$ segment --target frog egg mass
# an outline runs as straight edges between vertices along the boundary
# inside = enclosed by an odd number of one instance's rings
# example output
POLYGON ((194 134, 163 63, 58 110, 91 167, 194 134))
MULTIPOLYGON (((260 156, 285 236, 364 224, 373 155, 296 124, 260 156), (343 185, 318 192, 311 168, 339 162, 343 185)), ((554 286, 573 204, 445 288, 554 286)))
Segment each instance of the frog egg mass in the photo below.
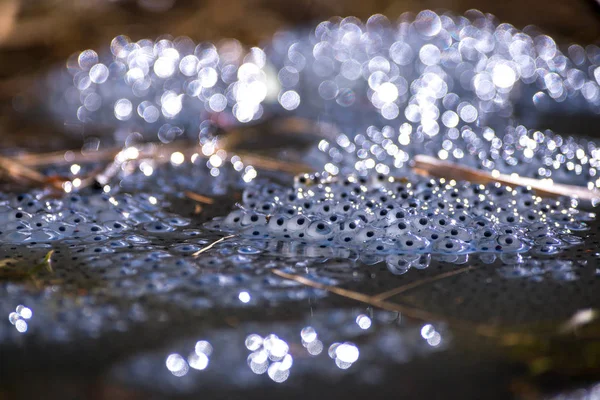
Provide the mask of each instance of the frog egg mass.
POLYGON ((244 190, 242 205, 224 218, 217 218, 206 224, 207 228, 238 234, 250 243, 254 240, 296 241, 327 247, 345 247, 361 253, 388 254, 432 253, 437 254, 464 254, 476 252, 509 253, 532 251, 543 254, 553 254, 582 241, 573 233, 588 229, 585 221, 594 218, 591 214, 579 211, 570 199, 549 200, 541 198, 525 187, 512 188, 498 184, 480 185, 461 182, 428 179, 415 176, 400 179, 379 175, 373 178, 365 178, 354 175, 323 178, 316 176, 304 175, 297 178, 294 187, 290 188, 269 184, 263 186, 253 185, 244 190))

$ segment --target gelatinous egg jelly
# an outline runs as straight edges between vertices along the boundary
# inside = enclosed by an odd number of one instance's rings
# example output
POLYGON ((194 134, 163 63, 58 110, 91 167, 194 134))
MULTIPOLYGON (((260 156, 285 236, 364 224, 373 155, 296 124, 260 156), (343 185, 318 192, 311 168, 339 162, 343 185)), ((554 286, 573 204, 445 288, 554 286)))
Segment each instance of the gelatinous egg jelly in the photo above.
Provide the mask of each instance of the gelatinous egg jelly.
POLYGON ((241 206, 223 218, 217 218, 205 225, 211 229, 234 233, 250 241, 257 239, 273 239, 318 244, 324 247, 338 246, 354 249, 360 253, 389 254, 422 253, 447 254, 463 254, 477 252, 522 252, 533 249, 550 255, 582 241, 574 232, 588 229, 584 221, 594 218, 592 214, 579 211, 572 199, 548 200, 537 196, 529 189, 522 187, 511 188, 500 184, 479 185, 413 177, 409 180, 392 178, 381 175, 371 179, 354 176, 321 179, 307 175, 298 177, 293 189, 271 184, 249 186, 244 192, 241 206))

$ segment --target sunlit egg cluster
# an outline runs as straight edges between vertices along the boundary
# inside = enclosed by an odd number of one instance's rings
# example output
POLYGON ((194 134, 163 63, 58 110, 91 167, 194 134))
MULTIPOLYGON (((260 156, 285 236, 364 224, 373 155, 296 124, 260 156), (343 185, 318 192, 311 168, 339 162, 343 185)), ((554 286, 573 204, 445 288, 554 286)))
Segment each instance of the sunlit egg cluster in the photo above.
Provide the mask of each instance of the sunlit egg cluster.
POLYGON ((442 160, 453 161, 466 166, 488 170, 493 173, 515 174, 530 177, 534 177, 550 182, 577 184, 592 190, 600 186, 600 180, 596 176, 599 154, 593 142, 562 137, 549 131, 527 130, 524 126, 504 127, 504 134, 500 135, 491 127, 463 126, 460 130, 456 128, 460 115, 465 118, 476 114, 477 110, 469 105, 461 107, 459 111, 446 110, 441 116, 443 124, 449 127, 442 136, 431 138, 418 127, 405 121, 397 130, 388 124, 381 129, 371 126, 363 132, 351 137, 341 133, 334 142, 323 139, 317 149, 325 156, 318 158, 324 165, 324 171, 331 175, 356 173, 363 176, 375 173, 389 174, 393 171, 407 170, 413 157, 419 154, 432 156, 442 160))
POLYGON ((319 148, 330 159, 323 162, 328 173, 384 173, 405 166, 414 154, 423 153, 485 169, 597 186, 598 155, 595 143, 558 135, 552 132, 524 128, 512 111, 517 107, 526 108, 527 122, 534 121, 544 112, 555 111, 567 113, 584 109, 594 113, 600 112, 599 67, 598 47, 572 45, 564 55, 553 39, 534 30, 520 31, 508 24, 498 24, 492 16, 471 9, 464 17, 449 13, 441 14, 426 10, 415 15, 407 13, 395 23, 380 15, 374 15, 364 23, 353 17, 322 22, 307 35, 304 31, 276 35, 271 46, 266 49, 267 57, 280 67, 279 78, 284 89, 297 91, 303 99, 300 107, 306 115, 332 122, 341 131, 336 139, 327 138, 319 148))
MULTIPOLYGON (((237 234, 250 245, 255 241, 295 242, 314 245, 323 249, 340 247, 354 250, 361 255, 369 254, 384 257, 397 273, 404 273, 409 267, 426 268, 429 262, 422 254, 460 255, 477 252, 492 253, 519 253, 531 250, 543 254, 555 254, 565 248, 581 243, 582 239, 572 233, 588 229, 585 221, 593 219, 594 215, 578 210, 576 202, 569 199, 551 200, 536 196, 530 189, 523 187, 513 188, 499 184, 481 185, 415 177, 396 179, 380 175, 368 179, 355 176, 324 178, 314 175, 301 175, 292 188, 275 185, 249 186, 244 192, 240 206, 225 217, 219 217, 205 224, 208 228, 237 234)), ((363 318, 359 325, 368 327, 368 320, 363 318)))
MULTIPOLYGON (((209 132, 201 126, 214 119, 226 126, 265 119, 275 115, 296 115, 333 123, 339 132, 334 139, 327 136, 317 148, 327 156, 315 162, 329 174, 384 173, 407 166, 413 155, 422 153, 483 169, 596 187, 600 186, 597 174, 600 153, 593 142, 558 135, 549 130, 527 129, 524 124, 546 125, 539 119, 545 112, 600 111, 600 49, 596 46, 570 45, 564 54, 553 39, 531 28, 521 31, 506 23, 499 24, 493 16, 472 9, 463 16, 426 10, 414 15, 407 12, 395 23, 378 14, 363 22, 355 18, 336 18, 320 23, 313 30, 301 29, 277 33, 263 49, 256 47, 247 50, 236 40, 196 44, 186 37, 133 40, 123 35, 114 38, 105 56, 88 49, 68 59, 66 66, 70 77, 68 89, 58 81, 52 83, 60 99, 49 104, 61 114, 76 116, 78 123, 118 126, 115 137, 127 140, 142 133, 168 143, 182 136, 198 138, 204 146, 209 132), (515 108, 525 111, 515 116, 515 108)), ((212 177, 218 177, 226 158, 206 150, 212 177)), ((256 178, 257 170, 230 159, 246 183, 256 178)))
MULTIPOLYGON (((110 50, 97 53, 93 50, 86 50, 74 55, 67 61, 66 68, 72 78, 72 86, 60 93, 62 97, 59 103, 51 106, 68 119, 75 119, 80 123, 90 123, 102 125, 116 125, 130 127, 132 133, 137 132, 148 135, 156 135, 160 130, 170 132, 159 136, 161 141, 170 142, 185 133, 190 137, 199 135, 198 125, 212 115, 226 113, 228 117, 244 123, 260 118, 263 112, 263 100, 277 96, 279 86, 275 77, 270 78, 265 71, 266 57, 263 51, 257 47, 245 50, 237 40, 220 41, 218 45, 207 43, 196 44, 188 37, 173 38, 164 36, 154 41, 146 39, 135 41, 126 36, 117 36, 111 41, 110 50)), ((292 91, 280 93, 281 103, 287 110, 299 106, 299 96, 292 91)))
MULTIPOLYGON (((216 195, 223 195, 227 188, 234 187, 250 182, 257 178, 258 172, 253 166, 246 162, 242 161, 240 157, 217 147, 212 140, 207 140, 197 151, 191 154, 180 151, 175 151, 168 153, 162 159, 157 159, 148 151, 142 151, 135 157, 126 157, 118 160, 121 164, 117 174, 102 181, 107 183, 104 188, 105 193, 112 193, 119 190, 153 192, 158 187, 162 188, 164 192, 181 194, 186 191, 190 191, 211 196, 216 195)), ((77 189, 72 184, 64 186, 65 191, 73 192, 77 189)), ((129 146, 120 153, 126 152, 134 147, 129 146)))
POLYGON ((337 367, 341 369, 347 369, 351 367, 359 358, 360 353, 358 347, 354 344, 350 342, 340 343, 335 342, 331 345, 328 350, 328 356, 334 360, 337 367))
MULTIPOLYGON (((166 156, 172 167, 180 167, 178 172, 203 176, 201 179, 218 177, 227 174, 228 169, 232 174, 231 179, 249 182, 257 177, 257 172, 252 165, 244 164, 239 156, 232 154, 217 146, 217 140, 213 137, 202 137, 198 151, 191 154, 185 154, 181 151, 174 151, 166 156), (207 170, 208 174, 203 173, 207 170)), ((134 146, 127 146, 116 155, 115 160, 119 163, 120 169, 116 174, 101 180, 107 183, 111 180, 115 183, 120 179, 119 185, 123 183, 123 179, 135 174, 139 170, 145 177, 151 177, 156 171, 160 174, 175 172, 167 168, 156 157, 154 145, 146 146, 141 145, 141 150, 134 146)), ((63 189, 67 192, 77 191, 81 184, 81 179, 76 178, 63 184, 63 189)), ((163 138, 163 134, 167 135, 172 138, 162 142, 167 142, 176 137, 168 133, 175 129, 180 132, 178 128, 169 127, 169 131, 165 133, 164 129, 159 130, 159 138, 163 138)), ((110 184, 103 189, 106 193, 110 192, 110 184)), ((209 131, 208 125, 212 126, 211 122, 203 125, 209 131)), ((193 181, 192 177, 188 181, 193 181)), ((228 179, 220 179, 223 181, 228 179)))
POLYGON ((252 352, 247 359, 248 365, 253 372, 258 375, 266 373, 274 382, 281 383, 285 381, 289 378, 291 368, 293 364, 293 359, 291 354, 289 354, 289 345, 275 334, 270 334, 263 338, 256 334, 252 334, 246 337, 245 344, 246 348, 252 352))
POLYGON ((191 368, 198 371, 203 371, 208 367, 213 350, 212 345, 207 341, 202 340, 197 342, 193 350, 186 359, 182 355, 175 353, 168 355, 165 361, 166 368, 176 377, 182 377, 188 374, 191 368))
POLYGON ((19 333, 26 333, 28 329, 28 325, 27 320, 32 319, 33 313, 31 309, 23 305, 18 305, 15 310, 15 311, 10 313, 8 317, 9 322, 12 324, 19 333))

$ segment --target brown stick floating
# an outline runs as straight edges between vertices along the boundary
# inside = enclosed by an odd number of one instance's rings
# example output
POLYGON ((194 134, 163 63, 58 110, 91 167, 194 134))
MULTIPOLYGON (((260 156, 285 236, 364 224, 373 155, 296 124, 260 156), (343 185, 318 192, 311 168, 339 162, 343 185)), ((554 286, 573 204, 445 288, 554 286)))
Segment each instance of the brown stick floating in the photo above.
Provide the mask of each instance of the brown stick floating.
POLYGON ((185 191, 184 193, 186 197, 200 203, 210 205, 214 204, 214 200, 212 198, 190 191, 185 191))
POLYGON ((272 270, 272 273, 286 279, 292 280, 307 286, 327 291, 343 297, 358 301, 376 307, 391 311, 399 312, 409 317, 424 321, 439 321, 448 319, 432 313, 407 306, 376 299, 376 298, 356 292, 337 287, 322 284, 301 276, 286 273, 280 270, 272 270))
POLYGON ((466 272, 473 269, 473 266, 468 266, 460 269, 451 271, 427 278, 416 281, 379 294, 373 297, 373 299, 378 300, 383 300, 405 292, 425 284, 437 281, 449 277, 466 272))
POLYGON ((499 173, 494 174, 451 162, 440 160, 431 156, 419 155, 413 157, 415 172, 442 178, 458 180, 464 180, 476 183, 484 184, 496 181, 511 186, 529 186, 539 194, 543 196, 554 197, 561 196, 576 197, 582 200, 594 202, 600 199, 600 192, 597 190, 589 190, 588 188, 574 185, 569 185, 554 183, 548 180, 543 180, 499 173))

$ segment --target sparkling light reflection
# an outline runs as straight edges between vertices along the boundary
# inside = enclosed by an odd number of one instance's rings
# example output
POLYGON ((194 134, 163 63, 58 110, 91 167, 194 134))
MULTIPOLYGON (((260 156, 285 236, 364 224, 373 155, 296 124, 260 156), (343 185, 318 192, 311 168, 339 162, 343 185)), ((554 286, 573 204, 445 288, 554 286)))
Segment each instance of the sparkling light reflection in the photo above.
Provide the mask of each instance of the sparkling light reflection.
POLYGON ((23 305, 18 305, 14 312, 9 313, 8 320, 15 328, 19 333, 26 333, 29 327, 26 320, 31 319, 33 315, 33 311, 29 308, 23 305))
POLYGON ((289 351, 289 345, 275 334, 270 334, 263 338, 255 334, 251 334, 246 337, 245 344, 246 348, 252 352, 247 359, 248 366, 254 373, 259 375, 266 373, 274 382, 281 383, 288 379, 290 375, 290 371, 293 364, 293 358, 289 351))

